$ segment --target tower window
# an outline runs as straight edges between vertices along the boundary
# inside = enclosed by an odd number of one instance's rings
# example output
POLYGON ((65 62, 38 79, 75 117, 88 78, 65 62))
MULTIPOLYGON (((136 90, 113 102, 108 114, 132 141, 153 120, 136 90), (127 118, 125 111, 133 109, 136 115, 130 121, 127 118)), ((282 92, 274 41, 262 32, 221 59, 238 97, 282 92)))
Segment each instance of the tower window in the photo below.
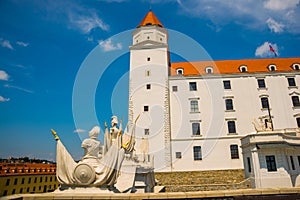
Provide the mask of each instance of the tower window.
POLYGON ((266 88, 265 81, 264 79, 257 79, 258 84, 258 88, 266 88))
POLYGON ((231 99, 225 99, 226 110, 229 111, 229 110, 233 110, 233 100, 231 99))
POLYGON ((199 111, 198 102, 197 100, 193 100, 190 102, 191 108, 191 112, 198 112, 199 111))
POLYGON ((235 145, 230 145, 231 159, 239 159, 238 145, 234 144, 235 145))
POLYGON ((149 129, 144 129, 144 135, 149 135, 149 129))
POLYGON ((194 146, 193 148, 194 160, 202 160, 201 146, 194 146))
POLYGON ((296 86, 295 78, 289 77, 291 78, 287 78, 288 81, 288 85, 291 87, 296 86))
POLYGON ((182 157, 181 152, 175 152, 175 155, 177 159, 181 159, 182 157))
POLYGON ((150 38, 148 35, 147 39, 149 40, 150 38))
POLYGON ((225 89, 231 89, 231 85, 230 80, 225 80, 227 81, 223 81, 224 90, 225 89))
POLYGON ((227 121, 228 131, 228 133, 236 133, 236 130, 235 121, 227 121))
POLYGON ((150 76, 151 73, 150 70, 146 70, 145 72, 145 76, 150 76))
POLYGON ((200 135, 200 123, 192 123, 192 131, 193 135, 200 135))
POLYGON ((149 106, 144 106, 144 111, 147 112, 149 111, 149 106))
POLYGON ((147 57, 147 61, 150 61, 151 60, 150 57, 147 57))
POLYGON ((268 171, 277 171, 276 163, 275 158, 275 156, 273 155, 269 156, 264 157, 266 158, 266 162, 268 171))
POLYGON ((150 90, 151 88, 151 84, 147 84, 146 87, 147 90, 150 90))
POLYGON ((197 91, 197 86, 196 82, 190 82, 189 85, 190 91, 197 91))
POLYGON ((177 92, 178 91, 178 87, 176 86, 172 86, 172 90, 173 92, 177 92))
POLYGON ((262 108, 265 109, 269 108, 269 102, 267 97, 262 97, 261 100, 262 108))
POLYGON ((300 104, 299 97, 297 96, 292 96, 291 99, 292 97, 292 102, 294 107, 296 107, 300 106, 300 104))

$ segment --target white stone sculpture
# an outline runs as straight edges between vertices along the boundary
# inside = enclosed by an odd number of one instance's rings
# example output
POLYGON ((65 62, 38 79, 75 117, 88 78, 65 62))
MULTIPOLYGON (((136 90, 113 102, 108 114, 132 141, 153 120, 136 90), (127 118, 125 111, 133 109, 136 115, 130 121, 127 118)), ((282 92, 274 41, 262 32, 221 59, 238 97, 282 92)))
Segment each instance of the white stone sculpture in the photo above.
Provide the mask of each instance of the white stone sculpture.
POLYGON ((73 159, 59 139, 59 138, 54 130, 51 130, 57 142, 57 178, 59 183, 64 187, 84 186, 85 187, 97 187, 113 189, 120 174, 120 169, 126 152, 131 152, 134 150, 135 138, 133 129, 130 136, 123 137, 126 142, 122 143, 122 121, 117 129, 118 121, 117 116, 113 116, 111 122, 110 132, 105 122, 104 146, 102 146, 97 138, 100 132, 100 128, 97 126, 93 127, 89 134, 90 138, 86 139, 82 142, 82 147, 84 150, 84 156, 77 164, 73 159))

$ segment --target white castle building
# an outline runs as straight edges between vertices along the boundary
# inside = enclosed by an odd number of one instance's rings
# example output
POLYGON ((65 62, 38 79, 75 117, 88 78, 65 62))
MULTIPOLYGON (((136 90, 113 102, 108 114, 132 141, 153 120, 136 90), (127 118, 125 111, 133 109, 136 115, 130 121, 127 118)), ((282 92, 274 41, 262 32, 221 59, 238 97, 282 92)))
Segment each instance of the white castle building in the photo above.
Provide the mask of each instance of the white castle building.
POLYGON ((154 155, 154 165, 156 171, 185 171, 231 169, 244 169, 241 147, 241 138, 256 131, 253 125, 253 119, 257 119, 265 123, 271 116, 273 129, 279 129, 296 128, 300 126, 300 103, 299 99, 300 73, 300 58, 279 58, 236 60, 170 63, 168 40, 168 31, 150 10, 133 33, 133 42, 130 48, 129 110, 129 121, 133 122, 138 118, 136 126, 137 146, 147 139, 149 143, 149 153, 154 155))

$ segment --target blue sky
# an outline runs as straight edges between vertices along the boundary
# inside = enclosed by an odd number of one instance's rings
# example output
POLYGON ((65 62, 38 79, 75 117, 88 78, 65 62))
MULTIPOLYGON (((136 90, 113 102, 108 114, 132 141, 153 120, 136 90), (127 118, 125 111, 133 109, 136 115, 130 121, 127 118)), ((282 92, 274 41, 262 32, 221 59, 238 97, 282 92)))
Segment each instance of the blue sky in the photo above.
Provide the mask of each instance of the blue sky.
MULTIPOLYGON (((81 140, 87 136, 87 130, 98 124, 102 125, 104 120, 109 121, 111 115, 125 116, 123 121, 127 121, 128 85, 127 87, 129 63, 128 44, 131 30, 135 28, 147 13, 150 7, 166 28, 174 30, 186 35, 201 44, 213 60, 240 59, 274 57, 268 46, 269 42, 277 52, 280 57, 300 57, 300 33, 300 0, 249 0, 245 1, 233 0, 171 0, 153 1, 137 0, 133 1, 127 0, 56 1, 30 0, 19 1, 15 0, 1 0, 0 5, 0 130, 1 137, 0 154, 1 158, 25 156, 55 160, 55 142, 50 132, 51 127, 55 129, 68 149, 76 159, 80 158, 82 151, 80 147, 81 140), (80 80, 85 64, 100 52, 102 60, 95 60, 102 72, 96 70, 102 76, 80 80), (86 91, 77 89, 76 83, 89 87, 89 83, 94 84, 95 91, 90 93, 92 98, 86 95, 86 91), (93 113, 89 112, 86 105, 89 101, 94 109, 93 113), (124 37, 127 41, 120 40, 124 37), (81 117, 77 120, 78 113, 81 117), (115 40, 110 37, 121 39, 115 40), (73 102, 79 100, 78 104, 73 102)), ((180 61, 179 57, 171 56, 171 62, 180 61)))

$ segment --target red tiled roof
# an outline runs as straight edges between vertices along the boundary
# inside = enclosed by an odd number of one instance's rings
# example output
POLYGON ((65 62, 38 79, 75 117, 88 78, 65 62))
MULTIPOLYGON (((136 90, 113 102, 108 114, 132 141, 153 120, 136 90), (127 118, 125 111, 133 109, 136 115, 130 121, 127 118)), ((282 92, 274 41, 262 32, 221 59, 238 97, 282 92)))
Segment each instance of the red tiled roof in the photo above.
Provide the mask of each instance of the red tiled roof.
POLYGON ((32 174, 30 175, 37 174, 35 175, 42 174, 56 174, 56 164, 47 164, 23 163, 18 163, 14 164, 10 163, 0 163, 0 178, 1 176, 16 175, 27 175, 32 174))
POLYGON ((155 25, 162 27, 163 27, 162 23, 161 23, 152 11, 149 11, 144 18, 137 27, 138 28, 142 26, 155 25))
POLYGON ((189 62, 177 62, 171 64, 171 76, 176 76, 176 69, 181 67, 184 71, 183 76, 198 75, 206 75, 206 67, 213 67, 213 74, 225 74, 246 73, 269 72, 268 66, 273 64, 276 65, 276 72, 293 71, 292 65, 298 63, 296 64, 300 64, 300 57, 297 58, 278 58, 258 59, 236 60, 229 60, 211 61, 189 62), (240 72, 240 66, 247 66, 247 72, 240 72))

